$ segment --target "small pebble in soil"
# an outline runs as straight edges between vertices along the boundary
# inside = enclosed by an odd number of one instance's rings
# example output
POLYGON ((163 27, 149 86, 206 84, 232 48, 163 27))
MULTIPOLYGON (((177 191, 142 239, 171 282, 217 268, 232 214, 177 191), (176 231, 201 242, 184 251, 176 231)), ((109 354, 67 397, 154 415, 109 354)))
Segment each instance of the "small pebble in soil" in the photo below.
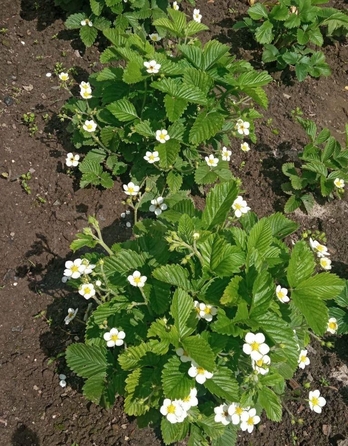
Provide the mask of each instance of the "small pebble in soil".
POLYGON ((3 100, 4 103, 8 106, 10 106, 14 104, 14 102, 13 98, 9 96, 5 96, 3 100))

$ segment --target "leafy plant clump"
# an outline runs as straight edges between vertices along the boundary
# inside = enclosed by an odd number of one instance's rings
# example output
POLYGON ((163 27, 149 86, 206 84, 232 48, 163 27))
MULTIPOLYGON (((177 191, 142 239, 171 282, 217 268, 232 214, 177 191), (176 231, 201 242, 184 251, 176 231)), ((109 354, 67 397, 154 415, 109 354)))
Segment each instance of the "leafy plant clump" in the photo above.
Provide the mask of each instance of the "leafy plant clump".
POLYGON ((298 154, 299 159, 299 163, 287 163, 283 164, 282 169, 283 173, 288 177, 290 181, 282 184, 283 191, 289 195, 291 195, 285 205, 284 211, 287 213, 292 212, 302 206, 309 212, 313 208, 315 194, 331 199, 336 198, 341 198, 344 192, 344 186, 348 179, 348 124, 345 129, 346 137, 346 147, 342 147, 340 143, 332 136, 329 130, 325 128, 317 135, 317 126, 313 121, 297 117, 298 121, 303 127, 310 139, 310 143, 305 146, 302 152, 298 154))
POLYGON ((133 181, 140 182, 151 176, 161 190, 167 187, 176 191, 184 184, 183 188, 190 189, 195 185, 213 184, 216 180, 231 180, 231 173, 228 167, 229 156, 223 154, 223 145, 229 145, 231 139, 248 137, 255 142, 254 120, 261 116, 252 106, 252 101, 266 107, 268 103, 263 87, 272 80, 268 73, 255 71, 248 62, 235 60, 229 53, 229 47, 213 39, 203 46, 199 40, 190 40, 197 33, 207 29, 206 25, 188 20, 183 12, 168 8, 169 18, 161 18, 152 22, 159 36, 171 39, 171 46, 162 46, 147 39, 144 35, 128 34, 123 26, 103 31, 105 35, 113 44, 101 54, 101 61, 109 66, 90 77, 91 90, 87 99, 71 99, 64 107, 64 117, 70 119, 74 145, 78 148, 87 147, 91 149, 79 166, 82 173, 81 188, 91 184, 112 187, 114 176, 128 171, 133 181), (88 128, 87 124, 92 122, 92 126, 88 128))
POLYGON ((338 297, 344 286, 343 280, 328 272, 319 272, 313 251, 305 241, 299 241, 290 249, 283 239, 297 229, 298 225, 279 213, 258 220, 252 212, 239 213, 241 200, 236 182, 232 180, 217 185, 209 192, 203 212, 196 209, 190 199, 172 198, 171 205, 154 220, 146 219, 136 223, 134 229, 135 239, 108 247, 103 240, 97 221, 90 217, 91 227, 86 228, 70 246, 74 251, 84 246, 94 248, 99 244, 106 250, 107 256, 93 249, 84 260, 67 261, 65 275, 70 278, 69 282, 85 299, 95 299, 96 307, 87 320, 85 342, 69 345, 66 355, 67 363, 74 372, 86 380, 83 390, 85 397, 110 408, 119 394, 124 397, 124 409, 127 414, 136 416, 139 426, 160 425, 165 444, 170 444, 189 436, 189 445, 235 445, 238 427, 251 432, 264 410, 269 420, 280 421, 286 380, 292 377, 298 366, 300 351, 308 344, 310 331, 321 336, 326 330, 329 316, 326 301, 338 297))
POLYGON ((348 28, 348 14, 334 8, 318 6, 326 0, 280 0, 279 2, 261 3, 256 3, 248 9, 249 16, 235 25, 235 29, 248 28, 257 42, 263 45, 262 59, 264 63, 276 63, 277 70, 283 70, 289 66, 294 67, 297 79, 302 82, 308 75, 313 77, 328 76, 331 72, 322 51, 316 51, 315 47, 322 47, 325 36, 333 39, 341 34, 347 34, 348 28))

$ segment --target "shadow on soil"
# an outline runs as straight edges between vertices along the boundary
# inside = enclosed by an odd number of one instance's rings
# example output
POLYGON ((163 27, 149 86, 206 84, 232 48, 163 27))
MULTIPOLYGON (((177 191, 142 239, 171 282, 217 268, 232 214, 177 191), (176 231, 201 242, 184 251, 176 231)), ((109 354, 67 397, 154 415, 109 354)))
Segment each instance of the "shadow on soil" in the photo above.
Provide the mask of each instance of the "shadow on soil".
POLYGON ((8 446, 40 446, 40 443, 38 435, 32 430, 25 425, 23 424, 19 424, 17 428, 13 434, 11 440, 11 444, 8 446))

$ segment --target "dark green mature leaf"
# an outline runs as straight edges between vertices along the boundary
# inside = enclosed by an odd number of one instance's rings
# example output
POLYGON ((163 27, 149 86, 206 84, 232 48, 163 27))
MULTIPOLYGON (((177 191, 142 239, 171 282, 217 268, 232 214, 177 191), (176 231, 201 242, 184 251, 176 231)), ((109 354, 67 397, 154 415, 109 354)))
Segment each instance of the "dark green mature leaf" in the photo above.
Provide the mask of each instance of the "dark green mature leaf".
POLYGON ((189 139, 190 143, 197 145, 209 139, 217 134, 221 130, 225 120, 224 116, 220 113, 216 111, 211 111, 203 110, 197 117, 191 128, 189 135, 189 139))
POLYGON ((202 227, 205 229, 210 229, 225 222, 228 215, 231 209, 231 207, 238 194, 238 190, 236 184, 234 180, 222 183, 217 185, 208 193, 206 201, 206 205, 202 215, 202 227))
POLYGON ((336 298, 335 300, 338 305, 342 307, 347 307, 348 309, 348 280, 346 280, 344 284, 344 287, 340 293, 336 298))
POLYGON ((96 28, 88 26, 84 26, 80 28, 80 32, 79 32, 82 42, 88 47, 92 46, 94 43, 96 39, 98 32, 96 28))
POLYGON ((90 0, 90 6, 93 13, 94 14, 97 16, 99 16, 101 13, 103 9, 104 3, 104 1, 92 0, 90 0))
POLYGON ((116 118, 122 122, 127 122, 132 121, 137 118, 138 118, 137 112, 134 106, 129 100, 125 99, 121 99, 121 100, 116 101, 108 105, 107 108, 116 118))
POLYGON ((192 387, 192 380, 187 373, 187 365, 184 365, 177 356, 172 356, 164 366, 162 372, 162 379, 163 391, 166 397, 172 399, 182 399, 188 396, 192 387))
POLYGON ((69 15, 69 16, 65 22, 65 27, 68 29, 77 29, 81 28, 81 21, 85 20, 86 19, 86 15, 83 13, 75 13, 77 14, 73 14, 69 15))
POLYGON ((217 173, 213 170, 206 164, 199 166, 195 171, 195 182, 200 185, 202 184, 204 185, 211 184, 215 183, 218 177, 217 173))
POLYGON ((168 119, 172 122, 174 122, 181 117, 181 116, 187 107, 189 102, 185 99, 177 98, 169 95, 165 95, 164 102, 168 119))
POLYGON ((105 274, 108 276, 112 275, 115 270, 123 274, 132 272, 137 269, 144 265, 147 257, 146 253, 139 254, 133 250, 129 250, 123 249, 122 251, 112 256, 106 257, 104 260, 104 266, 105 274))
POLYGON ((317 297, 323 300, 335 299, 342 291, 344 287, 344 281, 340 278, 334 274, 328 272, 324 272, 316 275, 300 282, 295 287, 296 292, 302 293, 303 295, 317 297))
POLYGON ((106 347, 102 348, 95 346, 87 345, 79 343, 69 345, 66 351, 66 360, 69 367, 80 377, 89 378, 96 375, 100 375, 106 372, 106 369, 110 360, 107 359, 107 354, 106 347))
POLYGON ((279 51, 274 45, 270 44, 266 44, 265 46, 264 44, 264 49, 262 55, 262 60, 264 63, 268 63, 276 61, 279 53, 279 51))
POLYGON ((231 446, 235 446, 235 445, 237 441, 237 432, 238 426, 235 426, 231 424, 227 426, 226 426, 223 434, 219 438, 215 439, 212 440, 211 446, 227 446, 225 445, 231 446))
POLYGON ((263 218, 254 225, 250 232, 247 248, 250 254, 255 248, 260 254, 264 254, 270 246, 272 242, 272 230, 267 218, 263 218))
POLYGON ((248 13, 250 17, 254 20, 258 20, 263 18, 266 19, 268 18, 268 11, 262 3, 256 3, 248 9, 248 13))
POLYGON ((191 45, 178 45, 178 49, 183 53, 196 68, 201 69, 202 69, 203 61, 203 54, 202 49, 198 48, 197 46, 191 45))
POLYGON ((300 225, 289 219, 282 214, 278 212, 278 213, 273 214, 267 218, 269 224, 270 224, 272 232, 272 236, 281 239, 291 234, 297 230, 300 225))
POLYGON ((265 409, 268 419, 279 422, 282 417, 282 407, 280 399, 272 390, 267 387, 263 386, 258 392, 258 401, 261 406, 265 409))
POLYGON ((311 295, 307 295, 305 290, 299 291, 299 293, 296 289, 291 292, 291 298, 293 303, 304 316, 310 328, 318 335, 322 335, 326 330, 328 318, 328 311, 326 305, 320 297, 311 295))
POLYGON ((162 417, 161 424, 161 431, 163 442, 167 445, 174 443, 181 440, 185 438, 187 434, 189 426, 189 423, 187 419, 180 423, 174 423, 176 424, 171 423, 164 417, 162 417))
POLYGON ((216 40, 210 40, 205 44, 203 51, 203 59, 202 70, 207 70, 213 66, 215 62, 217 62, 220 58, 229 53, 230 48, 228 46, 221 43, 216 40))
POLYGON ((191 290, 191 284, 188 278, 188 273, 186 269, 179 265, 173 264, 171 265, 165 265, 155 269, 153 272, 153 276, 157 279, 166 283, 177 286, 187 291, 191 290))
POLYGON ((250 311, 250 317, 256 317, 266 312, 270 306, 274 297, 275 291, 273 279, 271 275, 267 271, 263 270, 257 276, 255 281, 253 285, 252 294, 252 303, 250 311))
POLYGON ((171 139, 162 144, 159 144, 156 148, 159 154, 160 159, 159 163, 161 168, 167 169, 174 165, 175 162, 177 157, 180 150, 180 142, 176 140, 172 139, 171 139))
POLYGON ((313 254, 307 243, 303 241, 298 241, 292 250, 291 256, 288 267, 287 272, 287 278, 290 286, 294 288, 298 285, 303 281, 309 278, 313 273, 316 265, 313 254))
POLYGON ((166 180, 171 193, 174 193, 180 190, 180 188, 183 182, 183 179, 181 175, 174 171, 170 171, 167 175, 167 179, 166 180))
POLYGON ((255 37, 258 43, 263 44, 270 44, 274 38, 273 29, 273 24, 268 20, 267 20, 256 30, 255 35, 255 37))
POLYGON ((183 349, 187 352, 188 356, 192 358, 199 366, 210 372, 213 372, 215 368, 215 356, 208 342, 199 335, 195 335, 186 338, 181 341, 183 349))
POLYGON ((180 338, 184 336, 193 331, 187 327, 187 322, 191 314, 194 309, 194 305, 193 300, 189 294, 182 289, 178 288, 175 292, 173 298, 171 309, 171 313, 174 319, 175 326, 178 332, 180 338))
POLYGON ((289 213, 293 212, 302 205, 302 203, 301 199, 300 199, 294 195, 292 195, 287 201, 284 207, 284 211, 285 213, 289 213))
POLYGON ((239 386, 232 373, 227 367, 219 367, 211 379, 207 379, 205 383, 204 382, 204 387, 210 391, 214 395, 220 397, 225 399, 223 400, 235 401, 239 401, 239 386))
POLYGON ((227 335, 233 336, 234 337, 241 336, 244 334, 244 330, 237 326, 235 322, 230 318, 221 310, 219 310, 216 321, 210 324, 211 329, 217 333, 227 335))

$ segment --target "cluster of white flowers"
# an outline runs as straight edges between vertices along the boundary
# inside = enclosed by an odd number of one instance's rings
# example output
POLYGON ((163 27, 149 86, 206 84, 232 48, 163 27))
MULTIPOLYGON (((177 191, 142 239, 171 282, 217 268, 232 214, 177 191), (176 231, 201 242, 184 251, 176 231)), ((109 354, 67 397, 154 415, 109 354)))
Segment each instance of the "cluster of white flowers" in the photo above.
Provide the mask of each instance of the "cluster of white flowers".
POLYGON ((164 201, 163 197, 158 197, 158 198, 151 200, 151 204, 149 208, 150 213, 151 212, 154 212, 156 216, 160 215, 162 212, 163 211, 167 209, 167 205, 164 202, 164 201))
POLYGON ((96 129, 97 128, 97 124, 93 121, 95 120, 86 120, 83 126, 83 130, 84 130, 89 133, 93 133, 96 129))
POLYGON ((208 156, 205 157, 205 160, 208 166, 211 167, 216 167, 218 165, 219 159, 214 157, 213 153, 212 155, 211 153, 208 158, 208 156))
POLYGON ((156 133, 156 140, 160 142, 160 143, 164 143, 170 139, 170 137, 166 129, 161 129, 163 130, 157 130, 156 133))
POLYGON ((303 369, 308 365, 310 364, 310 360, 307 356, 307 350, 305 349, 306 350, 301 350, 299 356, 298 362, 299 366, 298 367, 302 369, 303 369))
POLYGON ((65 264, 64 276, 70 279, 70 278, 75 279, 79 278, 82 275, 86 275, 90 274, 95 267, 96 265, 92 264, 86 259, 82 259, 78 258, 73 261, 66 261, 65 264))
POLYGON ((256 409, 247 407, 245 408, 241 407, 239 403, 233 403, 228 406, 226 403, 221 405, 214 408, 215 415, 214 422, 221 423, 226 426, 231 423, 234 425, 240 425, 240 428, 244 431, 253 432, 254 426, 260 422, 260 417, 256 413, 256 409))
POLYGON ((75 318, 78 311, 78 307, 77 309, 69 308, 68 310, 68 314, 65 318, 64 321, 67 326, 74 318, 75 318))
POLYGON ((320 414, 322 412, 322 408, 326 405, 326 399, 320 396, 320 392, 319 390, 309 391, 309 405, 311 410, 315 412, 320 414))
POLYGON ((326 246, 321 244, 317 241, 310 238, 309 241, 311 249, 312 249, 319 259, 320 266, 325 270, 330 270, 331 268, 331 260, 327 257, 331 255, 330 254, 327 247, 326 246))
POLYGON ((92 27, 93 25, 92 21, 88 19, 85 19, 80 22, 81 26, 87 26, 92 27))
POLYGON ((288 289, 280 287, 282 286, 280 285, 279 284, 276 288, 276 295, 280 302, 285 303, 289 302, 290 300, 290 298, 288 296, 288 289))
POLYGON ((139 192, 139 186, 134 184, 133 182, 129 182, 128 185, 123 185, 123 187, 125 194, 132 196, 137 196, 139 192))
POLYGON ((92 90, 89 82, 84 82, 84 81, 80 83, 80 94, 83 99, 91 99, 92 97, 92 90))
POLYGON ((337 332, 338 328, 337 318, 331 317, 328 321, 327 328, 327 332, 332 333, 330 334, 335 334, 337 332))
POLYGON ((240 135, 249 135, 249 133, 250 123, 241 119, 238 119, 235 127, 237 131, 240 135))
POLYGON ((336 189, 344 189, 345 185, 345 183, 343 179, 336 178, 334 181, 334 185, 338 188, 336 189))
POLYGON ((104 333, 103 337, 106 342, 108 347, 120 346, 124 344, 125 332, 121 331, 120 331, 116 328, 111 328, 109 332, 104 333))
POLYGON ((200 14, 200 10, 198 9, 194 9, 193 14, 193 20, 198 23, 201 23, 202 15, 200 14))
POLYGON ((68 73, 62 72, 59 75, 59 79, 64 82, 68 81, 69 80, 69 76, 68 73))
POLYGON ((232 205, 232 207, 234 211, 236 217, 239 218, 243 215, 241 214, 246 214, 251 208, 247 206, 247 202, 244 200, 242 196, 238 196, 234 201, 232 205))
POLYGON ((162 405, 160 409, 161 414, 166 417, 169 422, 173 424, 182 422, 187 416, 187 412, 193 407, 198 406, 197 392, 197 388, 192 388, 188 396, 182 399, 171 400, 167 398, 164 400, 162 405))
POLYGON ((134 271, 133 274, 128 276, 127 279, 132 286, 140 288, 144 287, 147 278, 146 276, 142 276, 140 272, 138 271, 134 271))
POLYGON ((197 317, 201 319, 205 319, 206 321, 211 322, 213 318, 217 313, 217 309, 214 306, 200 302, 196 301, 194 301, 194 307, 197 313, 197 317))
POLYGON ((154 151, 154 152, 147 151, 146 153, 146 157, 145 155, 144 158, 149 164, 152 164, 160 160, 159 154, 158 151, 154 151))
POLYGON ((74 167, 78 166, 80 157, 78 154, 74 155, 73 153, 69 152, 66 157, 66 161, 65 162, 68 167, 74 167))
POLYGON ((252 368, 258 373, 264 375, 269 372, 269 367, 271 360, 269 356, 267 355, 270 349, 268 345, 265 342, 265 337, 262 333, 258 333, 254 334, 250 332, 245 335, 245 342, 243 345, 243 352, 251 357, 252 363, 252 368))
POLYGON ((159 71, 161 67, 161 64, 157 63, 155 60, 152 60, 148 62, 144 62, 144 65, 146 69, 147 73, 152 74, 157 74, 159 71))

